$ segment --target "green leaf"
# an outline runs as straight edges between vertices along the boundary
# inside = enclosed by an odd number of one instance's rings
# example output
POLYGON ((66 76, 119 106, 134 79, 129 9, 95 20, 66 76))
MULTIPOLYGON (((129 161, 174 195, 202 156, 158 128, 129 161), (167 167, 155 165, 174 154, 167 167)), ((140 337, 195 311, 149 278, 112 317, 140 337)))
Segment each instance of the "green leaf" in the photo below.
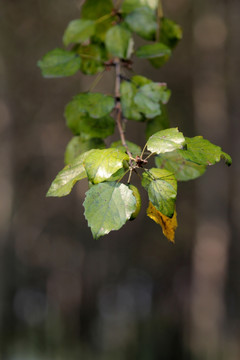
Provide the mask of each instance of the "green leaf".
POLYGON ((182 38, 182 30, 180 26, 173 21, 169 19, 164 17, 165 18, 161 18, 160 37, 160 42, 164 43, 166 45, 171 48, 171 49, 175 47, 182 38))
POLYGON ((164 102, 165 103, 167 102, 170 96, 170 92, 165 85, 160 85, 162 84, 152 82, 141 87, 140 88, 134 98, 134 101, 138 106, 139 111, 144 114, 147 118, 153 118, 161 114, 160 101, 164 102))
POLYGON ((71 191, 73 187, 76 182, 87 177, 87 176, 83 163, 86 156, 90 154, 92 150, 89 151, 80 155, 70 164, 66 166, 60 171, 48 190, 47 197, 53 196, 54 197, 60 197, 68 195, 71 191))
POLYGON ((131 190, 126 185, 113 182, 107 182, 92 186, 90 190, 87 191, 84 203, 85 213, 84 213, 92 232, 94 238, 97 239, 102 236, 107 234, 111 231, 120 229, 130 218, 136 207, 136 200, 131 190))
POLYGON ((82 19, 78 19, 70 22, 67 28, 64 33, 63 40, 64 45, 68 45, 72 43, 81 43, 85 41, 90 39, 90 38, 95 32, 95 22, 91 20, 82 19))
MULTIPOLYGON (((112 0, 86 0, 82 6, 81 17, 84 19, 96 20, 108 14, 111 15, 113 8, 114 8, 112 0)), ((95 37, 99 40, 104 41, 106 32, 112 25, 113 17, 109 16, 109 18, 105 18, 104 21, 98 22, 96 22, 96 28, 95 37)))
POLYGON ((171 217, 173 216, 175 208, 175 204, 177 192, 177 183, 176 179, 173 174, 166 170, 153 168, 147 172, 143 173, 142 181, 142 185, 148 192, 149 199, 158 211, 159 211, 166 216, 171 217))
POLYGON ((136 75, 131 78, 132 85, 133 84, 138 87, 144 86, 144 85, 152 83, 152 80, 149 79, 143 76, 139 75, 136 75))
POLYGON ((42 75, 47 78, 52 78, 69 76, 73 75, 80 69, 81 61, 80 57, 76 53, 57 48, 47 53, 42 59, 38 61, 38 65, 42 71, 42 75))
POLYGON ((106 147, 104 142, 103 140, 99 138, 83 139, 79 136, 76 136, 71 139, 66 148, 65 155, 65 164, 69 164, 73 162, 77 156, 92 149, 103 149, 106 147))
POLYGON ((207 165, 212 165, 218 162, 222 159, 230 166, 232 161, 230 156, 222 151, 220 147, 212 144, 207 140, 204 139, 200 136, 192 138, 185 138, 186 142, 184 149, 180 150, 173 151, 159 156, 155 158, 156 164, 159 167, 164 168, 174 173, 177 180, 181 181, 185 181, 194 179, 204 174, 207 165))
POLYGON ((164 44, 160 43, 153 43, 155 44, 150 44, 144 45, 137 49, 136 54, 139 58, 144 58, 149 60, 154 67, 160 67, 166 63, 171 55, 171 49, 164 44))
POLYGON ((111 116, 107 115, 101 118, 92 118, 80 112, 78 114, 72 113, 70 109, 66 109, 68 110, 64 112, 67 120, 67 124, 74 134, 77 135, 81 134, 83 136, 88 139, 96 137, 97 138, 106 138, 114 133, 115 124, 115 120, 111 116))
POLYGON ((185 159, 183 155, 184 150, 177 150, 175 151, 169 152, 161 155, 161 154, 155 157, 155 162, 157 167, 165 169, 173 173, 178 181, 186 181, 195 179, 199 177, 204 174, 206 170, 206 166, 200 165, 196 163, 185 159))
POLYGON ((161 105, 161 114, 154 118, 149 120, 146 125, 146 135, 147 139, 154 134, 159 131, 169 128, 170 124, 167 112, 166 106, 162 104, 161 105))
POLYGON ((123 80, 120 87, 121 101, 122 109, 124 117, 125 117, 130 120, 140 121, 143 120, 143 117, 139 110, 137 105, 134 102, 134 98, 137 93, 137 89, 135 85, 130 82, 124 81, 123 80))
POLYGON ((67 105, 66 109, 71 109, 72 112, 76 112, 77 115, 80 111, 80 113, 84 113, 88 115, 93 118, 101 118, 110 113, 113 109, 115 105, 114 98, 100 93, 92 93, 88 92, 90 93, 82 93, 78 95, 75 96, 71 102, 67 105))
POLYGON ((133 11, 138 8, 142 7, 147 6, 153 10, 156 10, 158 6, 158 0, 124 0, 122 4, 121 10, 125 13, 129 13, 133 11))
POLYGON ((180 132, 179 132, 177 128, 170 128, 172 129, 168 129, 160 131, 151 136, 147 142, 147 146, 148 150, 154 153, 158 154, 173 151, 177 149, 181 149, 182 148, 185 141, 184 135, 180 132))
MULTIPOLYGON (((141 153, 141 148, 137 145, 129 141, 126 141, 126 143, 128 147, 129 151, 130 151, 134 158, 136 158, 137 154, 139 157, 141 153)), ((122 145, 121 141, 116 141, 111 144, 111 148, 115 148, 123 152, 126 152, 126 148, 122 145)))
POLYGON ((93 150, 85 160, 84 164, 87 174, 88 178, 92 183, 96 184, 105 181, 111 177, 116 172, 123 167, 123 161, 129 159, 128 155, 122 152, 117 149, 111 149, 97 150, 93 150))
POLYGON ((228 154, 224 153, 220 147, 213 144, 201 136, 197 136, 192 138, 186 138, 186 149, 181 151, 181 155, 187 160, 193 162, 197 164, 206 166, 209 165, 213 165, 223 159, 229 167, 231 165, 232 161, 231 157, 228 154))
POLYGON ((154 40, 156 34, 157 28, 157 26, 156 15, 154 11, 148 7, 141 7, 143 8, 138 8, 126 16, 125 21, 128 25, 131 31, 135 32, 137 34, 143 38, 149 40, 154 40))
POLYGON ((97 44, 89 44, 91 45, 84 46, 80 46, 78 52, 82 60, 81 66, 80 69, 84 74, 91 75, 101 72, 104 70, 104 63, 107 59, 105 49, 101 46, 97 44))
POLYGON ((133 51, 133 40, 130 31, 119 25, 116 25, 109 29, 107 33, 106 34, 105 42, 108 52, 114 56, 126 59, 130 58, 131 55, 133 51))

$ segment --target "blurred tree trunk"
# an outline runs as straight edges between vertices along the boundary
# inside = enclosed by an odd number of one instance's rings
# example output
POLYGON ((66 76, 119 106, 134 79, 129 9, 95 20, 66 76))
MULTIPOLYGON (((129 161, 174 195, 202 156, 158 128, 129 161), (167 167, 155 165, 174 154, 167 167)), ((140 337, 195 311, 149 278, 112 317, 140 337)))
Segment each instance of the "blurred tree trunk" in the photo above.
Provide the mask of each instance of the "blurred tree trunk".
MULTIPOLYGON (((230 226, 228 217, 229 189, 230 171, 222 165, 218 165, 214 169, 210 169, 204 177, 197 182, 197 223, 195 244, 193 254, 193 266, 191 300, 191 346, 193 357, 197 359, 211 360, 223 358, 232 359, 229 355, 227 343, 224 334, 224 323, 226 319, 226 312, 224 292, 228 265, 228 254, 230 238, 230 226)), ((194 75, 194 95, 195 117, 197 132, 228 151, 230 146, 227 142, 229 128, 226 67, 228 26, 226 15, 227 6, 224 0, 211 2, 199 0, 194 2, 195 16, 195 23, 193 31, 195 68, 194 75)))

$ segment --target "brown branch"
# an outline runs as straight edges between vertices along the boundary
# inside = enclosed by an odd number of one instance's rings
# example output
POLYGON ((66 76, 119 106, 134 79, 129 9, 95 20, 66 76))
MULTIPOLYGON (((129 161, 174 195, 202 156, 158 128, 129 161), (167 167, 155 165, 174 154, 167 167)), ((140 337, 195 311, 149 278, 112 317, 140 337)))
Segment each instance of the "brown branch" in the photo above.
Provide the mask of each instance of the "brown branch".
POLYGON ((120 91, 121 79, 121 62, 119 58, 116 58, 114 63, 115 63, 116 80, 115 81, 115 92, 116 104, 115 108, 117 113, 116 120, 119 133, 122 144, 126 149, 126 151, 129 156, 130 160, 130 165, 133 158, 133 157, 131 153, 128 148, 125 137, 125 133, 123 129, 122 118, 122 108, 120 99, 121 97, 120 91))

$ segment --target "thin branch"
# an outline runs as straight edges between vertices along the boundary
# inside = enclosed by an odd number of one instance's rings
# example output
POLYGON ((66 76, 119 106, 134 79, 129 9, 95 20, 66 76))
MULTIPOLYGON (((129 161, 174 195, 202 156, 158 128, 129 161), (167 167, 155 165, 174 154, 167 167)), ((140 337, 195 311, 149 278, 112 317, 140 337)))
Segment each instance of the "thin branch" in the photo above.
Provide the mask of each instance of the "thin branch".
POLYGON ((157 17, 157 23, 156 38, 156 42, 159 42, 160 38, 160 29, 161 17, 162 19, 164 15, 163 10, 162 4, 162 0, 158 0, 157 17))
POLYGON ((131 160, 133 157, 131 153, 128 148, 125 137, 125 135, 122 124, 122 109, 120 100, 121 94, 120 95, 121 77, 121 63, 119 58, 116 58, 115 61, 115 70, 116 74, 115 87, 115 92, 116 104, 115 108, 117 112, 117 116, 116 119, 117 125, 121 140, 122 144, 126 149, 126 151, 129 156, 130 160, 130 164, 131 164, 131 160))

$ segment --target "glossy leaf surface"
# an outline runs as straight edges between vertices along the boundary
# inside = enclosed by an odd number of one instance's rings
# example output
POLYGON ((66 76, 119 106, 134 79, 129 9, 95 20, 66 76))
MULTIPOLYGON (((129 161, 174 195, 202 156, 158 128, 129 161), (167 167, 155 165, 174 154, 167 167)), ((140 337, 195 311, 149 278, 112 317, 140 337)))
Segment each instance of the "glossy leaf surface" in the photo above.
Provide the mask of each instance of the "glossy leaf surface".
POLYGON ((172 151, 177 149, 181 149, 182 148, 184 143, 185 143, 185 139, 182 133, 177 130, 179 129, 175 128, 171 128, 169 129, 163 130, 156 133, 149 138, 147 142, 147 146, 148 150, 154 153, 158 154, 172 151))
POLYGON ((88 178, 92 183, 96 184, 105 181, 111 177, 116 172, 123 167, 123 161, 129 159, 128 155, 122 152, 117 149, 108 149, 98 150, 94 150, 85 158, 84 164, 88 178))
POLYGON ((60 171, 55 179, 52 183, 47 193, 48 197, 52 196, 56 197, 60 197, 68 195, 71 191, 73 187, 76 182, 87 177, 87 176, 83 163, 87 155, 89 155, 92 150, 88 152, 84 153, 79 156, 70 164, 66 166, 60 171))
POLYGON ((126 185, 113 182, 105 182, 92 186, 86 194, 86 198, 84 202, 85 213, 84 213, 92 232, 94 238, 97 239, 102 236, 107 234, 111 231, 120 229, 130 218, 136 207, 136 200, 131 190, 126 185))

